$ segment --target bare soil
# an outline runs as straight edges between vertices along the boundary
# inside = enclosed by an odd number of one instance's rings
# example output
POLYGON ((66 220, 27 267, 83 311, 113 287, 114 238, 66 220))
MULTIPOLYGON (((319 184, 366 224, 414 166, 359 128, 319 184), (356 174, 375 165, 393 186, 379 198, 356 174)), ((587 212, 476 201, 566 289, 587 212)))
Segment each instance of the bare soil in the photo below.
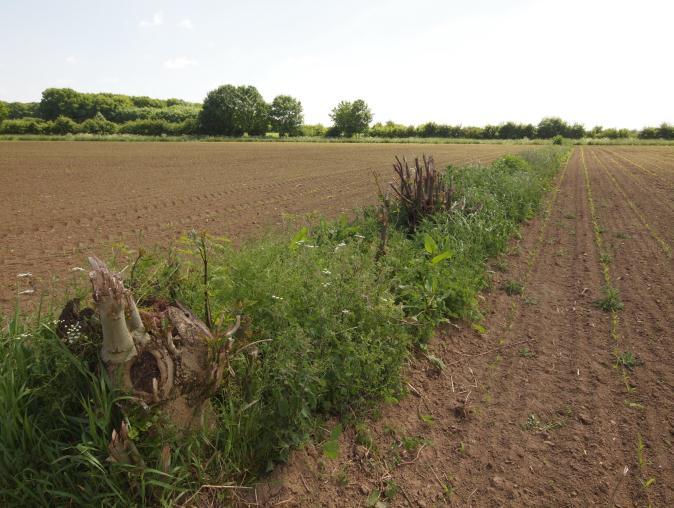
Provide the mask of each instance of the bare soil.
POLYGON ((426 153, 434 155, 438 165, 476 161, 488 162, 505 153, 525 149, 518 145, 465 145, 258 143, 186 143, 22 142, 0 142, 0 308, 13 306, 17 291, 34 289, 34 293, 21 295, 22 300, 33 302, 47 290, 57 294, 74 275, 69 270, 83 264, 90 253, 108 258, 113 244, 124 243, 130 246, 163 244, 194 228, 238 240, 281 222, 285 214, 301 214, 317 211, 329 216, 348 213, 377 199, 372 170, 388 175, 394 155, 413 157, 426 153), (32 278, 17 279, 17 274, 31 272, 32 278))
MULTIPOLYGON (((559 177, 541 216, 522 227, 522 238, 513 242, 507 256, 493 262, 493 289, 483 295, 484 331, 456 322, 439 331, 429 350, 446 365, 442 368, 418 354, 407 365, 408 395, 358 426, 351 426, 340 438, 340 457, 331 460, 322 453, 320 442, 307 444, 240 503, 273 506, 374 506, 377 499, 391 506, 674 506, 674 292, 671 247, 673 218, 664 193, 655 189, 657 178, 630 178, 624 171, 640 172, 636 166, 621 166, 600 147, 577 148, 559 177), (625 306, 615 319, 595 305, 605 283, 602 261, 625 306), (509 296, 500 289, 506 281, 518 281, 524 285, 524 294, 509 296), (595 235, 591 206, 595 212, 602 252, 595 235), (619 364, 626 352, 635 360, 629 367, 619 364)), ((647 161, 656 157, 662 167, 674 168, 674 163, 657 151, 631 150, 627 157, 656 171, 647 161)), ((669 177, 656 173, 663 182, 669 177)))

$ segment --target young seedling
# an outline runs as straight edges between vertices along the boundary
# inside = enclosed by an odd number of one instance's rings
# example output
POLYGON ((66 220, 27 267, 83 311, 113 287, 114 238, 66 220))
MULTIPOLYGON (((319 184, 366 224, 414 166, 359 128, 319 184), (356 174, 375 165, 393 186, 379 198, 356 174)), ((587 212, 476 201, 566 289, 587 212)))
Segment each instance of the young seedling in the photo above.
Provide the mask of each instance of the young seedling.
POLYGON ((632 352, 626 351, 616 355, 616 366, 623 367, 631 371, 635 367, 640 364, 640 361, 632 352))
POLYGON ((531 358, 535 356, 535 353, 530 350, 526 347, 522 347, 519 351, 519 356, 523 357, 524 358, 531 358))
POLYGON ((612 261, 612 257, 610 254, 606 253, 602 253, 600 256, 600 262, 603 264, 610 264, 612 261))
POLYGON ((524 288, 523 284, 517 281, 508 281, 501 287, 509 296, 520 295, 523 293, 524 288))

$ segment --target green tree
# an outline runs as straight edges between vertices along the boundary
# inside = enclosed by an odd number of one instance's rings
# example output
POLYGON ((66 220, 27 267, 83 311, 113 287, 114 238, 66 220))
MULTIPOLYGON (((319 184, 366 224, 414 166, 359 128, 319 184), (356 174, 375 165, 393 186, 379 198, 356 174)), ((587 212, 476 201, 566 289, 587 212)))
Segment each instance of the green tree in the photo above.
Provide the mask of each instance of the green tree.
POLYGON ((240 136, 246 133, 250 135, 264 135, 267 129, 268 117, 268 106, 256 88, 252 86, 242 86, 224 85, 208 93, 199 116, 199 121, 202 132, 214 135, 240 136))
POLYGON ((347 137, 351 137, 355 134, 361 134, 367 131, 369 125, 372 120, 373 116, 369 107, 363 100, 359 99, 352 102, 346 101, 341 101, 332 111, 330 116, 333 121, 333 132, 347 137))
POLYGON ((0 123, 9 117, 9 109, 5 103, 1 101, 0 102, 0 123))
POLYGON ((300 101, 288 95, 278 95, 272 102, 270 108, 270 118, 271 128, 282 136, 286 135, 293 136, 298 134, 303 123, 303 109, 300 101))
POLYGON ((561 119, 557 117, 546 117, 541 120, 537 128, 537 137, 544 139, 550 139, 557 135, 566 136, 569 126, 561 119))

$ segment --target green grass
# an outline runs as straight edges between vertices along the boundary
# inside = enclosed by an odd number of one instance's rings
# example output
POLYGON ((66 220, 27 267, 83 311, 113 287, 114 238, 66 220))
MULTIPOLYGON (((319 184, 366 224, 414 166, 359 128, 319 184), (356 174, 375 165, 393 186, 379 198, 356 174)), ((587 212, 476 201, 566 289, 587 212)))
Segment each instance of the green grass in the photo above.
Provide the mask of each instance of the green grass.
MULTIPOLYGON (((208 431, 181 438, 154 413, 121 403, 125 395, 111 389, 98 359, 98 345, 84 337, 65 343, 55 335, 54 312, 22 317, 19 312, 0 321, 0 499, 3 506, 165 505, 186 500, 200 485, 251 482, 288 457, 290 451, 315 436, 319 443, 327 438, 319 429, 328 418, 367 414, 385 400, 397 400, 404 394, 402 368, 411 351, 427 342, 438 325, 448 319, 478 320, 477 294, 485 287, 487 261, 505 250, 519 223, 535 213, 567 151, 550 147, 463 170, 451 168, 454 184, 467 209, 428 217, 412 235, 395 223, 390 226, 387 253, 377 258, 381 228, 375 210, 365 210, 353 221, 342 219, 295 226, 234 248, 226 240, 209 238, 209 300, 214 321, 225 326, 239 313, 243 316, 242 332, 229 357, 232 374, 212 401, 216 424, 208 431), (107 461, 110 435, 125 417, 146 467, 134 467, 107 461), (425 248, 430 236, 441 252, 451 251, 452 256, 434 263, 425 248), (166 473, 159 469, 163 446, 171 447, 171 467, 166 473)), ((200 313, 204 308, 204 291, 196 244, 187 238, 168 252, 149 252, 140 258, 127 282, 142 306, 148 296, 179 300, 200 313)), ((127 262, 121 257, 110 261, 119 268, 127 262)))

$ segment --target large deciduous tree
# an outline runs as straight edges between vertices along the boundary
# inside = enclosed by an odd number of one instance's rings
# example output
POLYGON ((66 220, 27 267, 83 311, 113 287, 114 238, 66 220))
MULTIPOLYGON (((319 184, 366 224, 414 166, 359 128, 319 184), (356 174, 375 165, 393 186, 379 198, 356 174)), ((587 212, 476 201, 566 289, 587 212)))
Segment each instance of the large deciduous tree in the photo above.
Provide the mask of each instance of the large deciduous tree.
POLYGON ((303 122, 303 109, 300 101, 288 95, 278 95, 271 103, 269 116, 272 129, 277 132, 282 136, 286 135, 291 136, 299 134, 301 126, 303 122))
POLYGON ((361 134, 366 132, 373 117, 372 113, 368 105, 363 100, 359 99, 352 102, 346 101, 341 101, 332 111, 330 116, 334 123, 333 130, 339 134, 347 137, 351 137, 355 134, 361 134))
POLYGON ((268 106, 256 88, 252 86, 242 86, 224 85, 208 93, 199 116, 199 121, 202 132, 213 135, 240 136, 246 133, 250 135, 263 135, 267 131, 268 115, 268 106))

